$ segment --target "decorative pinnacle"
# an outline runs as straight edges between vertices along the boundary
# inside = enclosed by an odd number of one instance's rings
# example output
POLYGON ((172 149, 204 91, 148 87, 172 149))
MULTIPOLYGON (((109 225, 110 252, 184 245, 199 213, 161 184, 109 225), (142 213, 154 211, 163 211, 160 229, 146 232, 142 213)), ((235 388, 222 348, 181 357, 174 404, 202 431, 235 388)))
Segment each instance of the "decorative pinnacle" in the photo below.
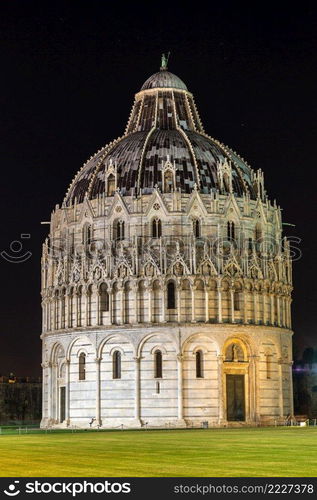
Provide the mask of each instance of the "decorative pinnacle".
POLYGON ((169 51, 166 57, 164 53, 163 53, 161 57, 161 65, 160 70, 163 71, 168 69, 167 67, 168 61, 170 54, 170 52, 169 51))

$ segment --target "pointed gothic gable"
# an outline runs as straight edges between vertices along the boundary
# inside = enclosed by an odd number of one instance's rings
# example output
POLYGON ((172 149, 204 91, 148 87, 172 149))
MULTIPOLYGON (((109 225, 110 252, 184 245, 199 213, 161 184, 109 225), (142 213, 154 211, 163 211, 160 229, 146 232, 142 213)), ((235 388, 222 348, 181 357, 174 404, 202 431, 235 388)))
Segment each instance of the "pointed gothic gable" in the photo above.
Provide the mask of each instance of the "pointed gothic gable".
POLYGON ((121 193, 117 191, 113 197, 113 200, 108 213, 108 218, 118 218, 123 217, 121 216, 128 217, 129 215, 129 211, 127 206, 121 193))
POLYGON ((273 261, 269 261, 268 264, 267 269, 268 267, 268 276, 270 280, 274 281, 278 281, 278 275, 276 270, 273 261))
POLYGON ((198 273, 202 275, 215 276, 218 274, 215 266, 211 259, 208 257, 203 257, 203 258, 199 264, 197 269, 198 273))
POLYGON ((197 216, 201 215, 204 216, 208 216, 208 213, 205 206, 200 194, 197 190, 193 190, 190 198, 186 207, 185 211, 187 215, 197 216))
POLYGON ((116 261, 114 269, 114 273, 115 277, 123 277, 128 276, 133 274, 133 271, 132 266, 130 261, 130 257, 127 257, 124 248, 122 244, 121 243, 118 247, 118 251, 116 259, 116 261))
POLYGON ((226 264, 224 268, 224 275, 228 275, 232 277, 242 276, 243 274, 242 270, 238 263, 234 257, 231 257, 226 264))
POLYGON ((156 189, 155 189, 151 197, 145 210, 145 215, 150 216, 159 216, 163 214, 164 216, 168 216, 169 211, 160 192, 156 189))
POLYGON ((127 262, 121 262, 115 267, 114 276, 117 278, 124 278, 133 274, 132 270, 127 262))
POLYGON ((94 210, 91 202, 86 196, 85 198, 80 209, 80 213, 79 217, 78 222, 81 223, 86 220, 87 220, 90 224, 95 216, 94 210))
POLYGON ((259 221, 263 224, 265 224, 267 223, 267 219, 263 204, 262 200, 259 197, 256 202, 256 208, 254 212, 254 217, 255 223, 259 221))
POLYGON ((152 275, 153 276, 157 276, 161 274, 161 271, 158 264, 150 251, 147 251, 144 257, 142 264, 142 271, 141 271, 143 275, 148 276, 152 275))
POLYGON ((249 276, 253 278, 254 279, 263 279, 263 274, 260 268, 254 263, 249 268, 249 276))
POLYGON ((174 258, 170 264, 167 271, 167 274, 178 275, 189 275, 190 273, 189 269, 186 263, 180 253, 178 253, 174 258))
POLYGON ((235 196, 231 193, 227 198, 224 205, 224 213, 225 217, 228 217, 233 215, 238 221, 241 219, 242 215, 239 207, 236 200, 235 196))

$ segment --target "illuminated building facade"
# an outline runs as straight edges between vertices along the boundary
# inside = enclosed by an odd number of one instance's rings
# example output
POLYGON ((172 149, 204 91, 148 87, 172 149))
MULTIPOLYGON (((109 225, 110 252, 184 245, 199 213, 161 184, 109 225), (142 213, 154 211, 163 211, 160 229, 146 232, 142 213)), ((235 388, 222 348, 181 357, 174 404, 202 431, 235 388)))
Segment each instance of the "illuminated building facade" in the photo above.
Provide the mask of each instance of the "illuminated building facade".
POLYGON ((291 305, 292 275, 289 244, 282 235, 281 209, 267 198, 262 170, 254 171, 237 153, 205 133, 193 96, 181 79, 169 72, 163 58, 161 70, 150 77, 136 95, 124 135, 101 149, 84 164, 72 181, 61 207, 56 206, 51 218, 49 238, 44 242, 42 259, 43 357, 43 409, 42 426, 100 426, 104 428, 154 426, 200 426, 204 420, 211 426, 271 423, 293 413, 291 305))

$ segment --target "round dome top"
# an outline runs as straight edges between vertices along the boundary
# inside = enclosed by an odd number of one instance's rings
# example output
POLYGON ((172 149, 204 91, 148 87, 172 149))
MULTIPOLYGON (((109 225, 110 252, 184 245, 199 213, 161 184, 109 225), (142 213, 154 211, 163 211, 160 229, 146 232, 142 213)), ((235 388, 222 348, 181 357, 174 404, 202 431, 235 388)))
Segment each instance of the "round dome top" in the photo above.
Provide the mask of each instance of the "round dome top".
POLYGON ((183 90, 188 90, 185 84, 179 77, 172 73, 166 70, 161 70, 150 77, 146 80, 140 91, 155 88, 171 88, 183 90))
POLYGON ((154 189, 164 190, 166 168, 173 172, 173 189, 185 193, 190 193, 194 188, 205 194, 215 191, 222 193, 232 193, 239 197, 247 193, 252 199, 256 197, 253 172, 249 165, 236 153, 218 141, 208 136, 205 132, 192 95, 188 92, 185 83, 164 67, 145 82, 140 92, 136 94, 135 100, 124 135, 100 150, 90 158, 78 173, 69 188, 64 201, 67 206, 83 202, 84 198, 94 199, 106 192, 109 197, 108 175, 114 175, 115 190, 119 190, 122 195, 134 195, 151 193, 154 189), (223 172, 224 165, 228 165, 231 181, 226 182, 223 172), (153 93, 143 92, 148 89, 153 89, 153 93))

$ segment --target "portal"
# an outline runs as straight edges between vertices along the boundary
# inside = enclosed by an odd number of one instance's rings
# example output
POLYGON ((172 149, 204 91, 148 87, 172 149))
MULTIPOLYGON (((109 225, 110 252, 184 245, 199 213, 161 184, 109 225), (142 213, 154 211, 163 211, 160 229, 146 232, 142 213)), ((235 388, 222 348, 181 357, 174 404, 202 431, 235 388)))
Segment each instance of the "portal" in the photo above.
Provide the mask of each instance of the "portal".
POLYGON ((62 423, 65 419, 65 405, 66 393, 65 386, 61 387, 60 388, 60 422, 62 423))
POLYGON ((227 406, 227 421, 245 421, 245 386, 244 375, 231 375, 227 374, 226 377, 227 406))

